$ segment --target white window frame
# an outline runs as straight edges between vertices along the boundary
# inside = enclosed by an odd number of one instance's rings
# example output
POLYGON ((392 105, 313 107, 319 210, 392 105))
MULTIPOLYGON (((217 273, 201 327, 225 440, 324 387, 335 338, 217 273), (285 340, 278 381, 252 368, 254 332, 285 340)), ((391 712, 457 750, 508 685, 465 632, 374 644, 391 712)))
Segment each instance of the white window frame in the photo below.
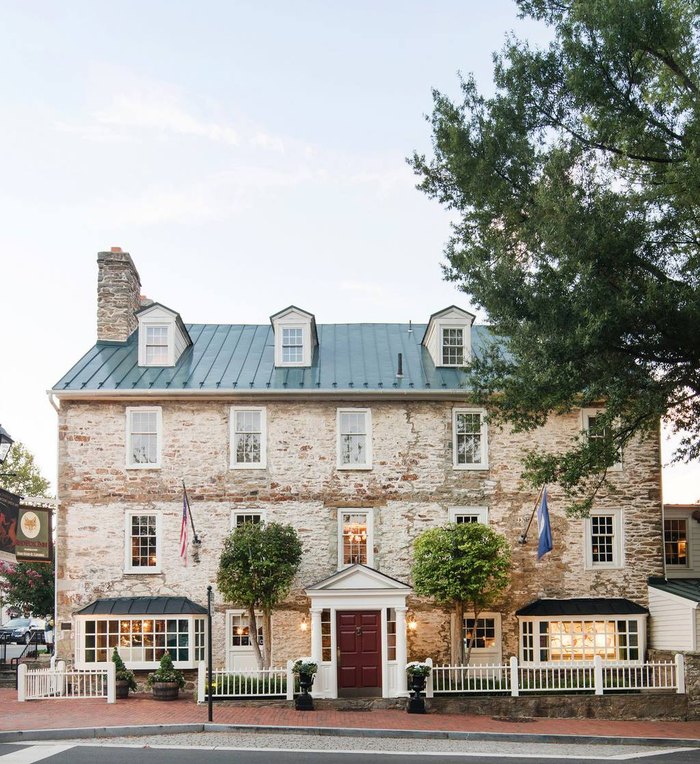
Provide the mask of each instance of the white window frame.
POLYGON ((452 433, 453 469, 460 470, 488 470, 488 428, 486 420, 486 410, 478 408, 462 408, 453 408, 451 417, 452 433), (472 464, 462 464, 458 463, 457 422, 457 417, 461 414, 479 414, 481 423, 480 431, 481 437, 481 462, 472 464))
MULTIPOLYGON (((494 612, 489 611, 480 613, 476 620, 483 619, 490 619, 494 620, 494 629, 495 647, 478 647, 475 645, 472 649, 472 656, 483 656, 492 655, 497 656, 499 663, 501 658, 502 648, 502 637, 501 614, 494 612)), ((466 631, 466 619, 475 617, 473 612, 465 612, 463 615, 463 621, 460 634, 460 638, 464 639, 466 631)), ((465 641, 465 654, 468 647, 465 641)), ((454 622, 456 626, 456 617, 454 622)))
POLYGON ((663 529, 664 561, 666 568, 675 571, 680 571, 687 570, 690 566, 691 545, 690 534, 690 525, 688 517, 671 514, 667 511, 663 519, 663 529), (680 522, 685 525, 685 532, 686 552, 685 554, 686 560, 685 564, 669 563, 666 559, 666 530, 665 525, 667 521, 680 522))
POLYGON ((163 432, 162 419, 162 407, 144 406, 127 407, 125 412, 126 434, 126 469, 161 469, 161 461, 163 432), (132 449, 132 436, 133 432, 132 421, 132 415, 138 413, 156 413, 156 454, 157 458, 155 463, 136 463, 131 461, 132 449))
POLYGON ((338 470, 368 470, 372 469, 373 450, 372 449, 372 413, 370 408, 349 408, 338 408, 336 414, 336 451, 337 461, 336 465, 338 470), (344 414, 363 414, 365 421, 365 463, 358 463, 346 464, 342 463, 341 428, 341 416, 344 414))
POLYGON ((233 531, 238 527, 237 522, 238 517, 256 515, 260 516, 260 524, 266 523, 266 510, 258 508, 244 509, 237 509, 231 510, 230 517, 230 530, 233 531))
POLYGON ((266 411, 266 407, 242 406, 233 406, 230 408, 229 423, 229 431, 230 465, 230 469, 246 470, 267 469, 267 432, 266 411), (261 442, 260 447, 260 462, 255 463, 249 462, 236 462, 236 454, 235 438, 237 432, 235 428, 236 412, 247 412, 247 411, 260 413, 260 438, 261 442))
POLYGON ((465 340, 468 328, 464 323, 439 322, 438 327, 438 340, 439 344, 438 351, 440 359, 439 366, 449 368, 464 368, 467 364, 467 345, 465 340), (463 359, 462 363, 449 363, 445 360, 444 347, 444 331, 453 329, 462 331, 462 351, 463 359))
MULTIPOLYGON (((627 665, 643 664, 646 653, 646 614, 626 614, 584 615, 578 616, 569 615, 551 616, 520 616, 518 630, 518 655, 521 665, 533 667, 569 666, 592 665, 592 659, 557 661, 559 660, 541 660, 540 629, 540 623, 557 623, 561 622, 578 623, 615 622, 615 634, 618 635, 617 621, 637 622, 637 645, 638 657, 634 659, 621 659, 617 656, 614 660, 627 665), (534 660, 530 661, 525 659, 524 632, 526 623, 532 625, 532 648, 534 660)), ((629 645, 623 649, 631 649, 629 645)), ((618 643, 617 650, 621 649, 618 643)))
POLYGON ((138 346, 139 366, 148 367, 171 367, 175 365, 174 355, 175 351, 174 347, 175 343, 175 321, 154 320, 142 319, 139 323, 139 341, 138 346), (167 356, 165 363, 147 363, 147 330, 150 328, 163 328, 167 329, 167 356))
POLYGON ((288 323, 286 324, 281 324, 279 329, 280 333, 280 355, 281 365, 292 367, 305 365, 304 361, 306 357, 307 338, 304 324, 296 324, 288 323), (300 348, 301 352, 301 360, 284 360, 285 343, 284 339, 285 331, 299 331, 301 338, 301 345, 289 345, 290 348, 300 348))
POLYGON ((337 524, 338 546, 338 570, 348 567, 355 563, 346 563, 344 560, 343 525, 344 527, 343 516, 347 514, 359 515, 364 514, 366 517, 367 537, 366 541, 367 557, 367 561, 365 564, 369 567, 374 567, 374 512, 373 508, 360 507, 356 508, 338 508, 337 524))
POLYGON ((590 516, 584 519, 585 568, 589 570, 620 569, 624 568, 625 564, 624 514, 622 508, 598 509, 590 511, 590 516), (613 517, 613 562, 594 562, 592 552, 592 524, 591 519, 595 517, 613 517))
POLYGON ((461 516, 466 516, 475 517, 477 522, 488 526, 489 519, 488 521, 489 508, 486 506, 462 506, 460 507, 448 507, 448 521, 451 523, 458 523, 457 518, 461 516))
POLYGON ((162 512, 157 510, 139 510, 135 509, 125 511, 125 543, 124 570, 125 574, 150 575, 162 573, 162 512), (131 532, 132 520, 136 516, 153 516, 156 520, 156 565, 144 567, 132 565, 132 550, 131 546, 132 538, 131 532))
MULTIPOLYGON (((586 408, 581 410, 581 424, 582 430, 588 438, 590 431, 590 419, 595 418, 605 413, 605 409, 597 408, 586 408)), ((616 463, 607 468, 609 472, 620 472, 623 468, 622 448, 618 452, 620 458, 616 463)))
MULTIPOLYGON (((188 637, 189 659, 185 661, 173 660, 174 666, 179 669, 195 669, 200 661, 206 658, 206 616, 197 614, 144 614, 135 613, 127 615, 89 615, 81 614, 75 616, 75 667, 79 669, 104 668, 110 664, 113 647, 106 646, 107 661, 86 662, 85 658, 86 642, 86 621, 127 621, 188 620, 188 637), (203 628, 201 632, 203 639, 203 645, 195 645, 196 635, 195 622, 198 618, 202 622, 203 628), (195 651, 199 648, 202 652, 203 658, 195 659, 195 651)), ((141 670, 158 668, 160 661, 135 661, 123 656, 130 669, 141 670)))

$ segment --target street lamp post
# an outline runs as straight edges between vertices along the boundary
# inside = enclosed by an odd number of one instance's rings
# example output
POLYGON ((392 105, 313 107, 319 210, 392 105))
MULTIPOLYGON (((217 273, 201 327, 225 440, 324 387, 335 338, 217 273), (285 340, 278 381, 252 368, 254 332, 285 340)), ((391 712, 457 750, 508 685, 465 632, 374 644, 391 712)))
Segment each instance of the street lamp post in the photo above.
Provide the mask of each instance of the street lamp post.
POLYGON ((11 447, 14 441, 7 431, 0 424, 0 466, 4 463, 7 457, 11 447))

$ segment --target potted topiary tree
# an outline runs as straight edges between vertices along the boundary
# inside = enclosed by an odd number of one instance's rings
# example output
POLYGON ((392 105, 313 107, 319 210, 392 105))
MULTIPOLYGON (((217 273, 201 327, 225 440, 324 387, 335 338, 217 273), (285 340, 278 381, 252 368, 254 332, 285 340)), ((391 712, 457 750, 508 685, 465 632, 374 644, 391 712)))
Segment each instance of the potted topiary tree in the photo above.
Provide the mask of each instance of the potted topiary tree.
POLYGON ((121 699, 128 698, 129 690, 136 691, 137 687, 133 671, 129 670, 125 665, 119 654, 115 645, 111 660, 115 664, 116 672, 116 698, 121 699))
POLYGON ((152 688, 154 699, 163 700, 177 700, 179 693, 179 689, 183 688, 185 683, 184 676, 182 672, 174 667, 172 659, 169 652, 165 651, 160 661, 160 666, 156 671, 149 674, 147 681, 148 686, 152 688))

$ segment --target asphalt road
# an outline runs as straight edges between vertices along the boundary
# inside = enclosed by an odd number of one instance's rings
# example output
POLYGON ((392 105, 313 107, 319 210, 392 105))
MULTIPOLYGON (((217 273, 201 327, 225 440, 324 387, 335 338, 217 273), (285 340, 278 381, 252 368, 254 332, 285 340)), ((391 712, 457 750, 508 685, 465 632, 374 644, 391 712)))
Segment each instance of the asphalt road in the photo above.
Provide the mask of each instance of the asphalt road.
POLYGON ((75 745, 71 743, 51 743, 28 745, 0 744, 0 764, 32 764, 37 761, 59 764, 189 764, 196 759, 198 764, 264 764, 271 762, 278 764, 388 764, 408 760, 412 764, 464 764, 468 762, 483 764, 513 764, 517 761, 525 763, 540 764, 545 760, 550 764, 586 764, 590 762, 635 761, 663 764, 697 764, 700 759, 700 749, 687 750, 649 749, 642 751, 636 748, 628 754, 582 751, 580 755, 575 746, 570 754, 561 756, 549 753, 545 744, 540 752, 521 755, 510 753, 502 756, 497 753, 464 752, 459 754, 431 754, 411 752, 410 741, 395 741, 396 747, 406 746, 406 751, 361 752, 356 750, 347 752, 267 749, 247 750, 237 748, 215 749, 187 747, 178 748, 129 747, 118 745, 75 745))

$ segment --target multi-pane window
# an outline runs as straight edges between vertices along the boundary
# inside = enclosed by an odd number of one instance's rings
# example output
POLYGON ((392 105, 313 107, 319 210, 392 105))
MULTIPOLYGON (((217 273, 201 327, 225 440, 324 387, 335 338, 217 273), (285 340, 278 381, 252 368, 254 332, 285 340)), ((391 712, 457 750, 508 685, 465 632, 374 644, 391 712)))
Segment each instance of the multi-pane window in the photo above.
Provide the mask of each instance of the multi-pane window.
POLYGON ((599 564, 614 563, 615 538, 614 517, 609 515, 601 515, 599 516, 591 516, 590 520, 591 528, 591 559, 593 564, 599 564))
POLYGON ((665 559, 666 565, 681 566, 688 566, 687 545, 687 520, 684 518, 666 518, 664 521, 664 539, 665 559))
POLYGON ((452 328, 442 327, 442 365, 447 366, 460 366, 464 365, 464 328, 452 328))
POLYGON ((282 362, 292 364, 303 363, 303 327, 282 327, 282 362))
POLYGON ((160 570, 159 547, 159 515, 152 513, 128 513, 127 518, 128 547, 127 570, 135 572, 156 572, 160 570))
POLYGON ((231 412, 231 466, 235 468, 264 468, 266 464, 266 425, 265 408, 242 408, 232 407, 231 412))
POLYGON ((450 507, 448 512, 449 522, 460 524, 467 523, 477 523, 488 524, 488 507, 484 506, 469 506, 465 507, 450 507))
POLYGON ((473 649, 492 649, 497 646, 496 623, 495 618, 491 617, 481 617, 476 619, 465 616, 463 627, 463 638, 466 650, 472 643, 473 649))
POLYGON ((521 629, 522 658, 524 662, 577 661, 591 661, 596 655, 606 660, 622 660, 637 661, 640 657, 640 640, 639 621, 634 619, 606 620, 555 620, 535 622, 523 621, 521 629), (535 634, 539 637, 536 643, 535 634))
POLYGON ((321 615, 321 628, 322 650, 322 660, 325 662, 330 662, 332 658, 331 613, 330 609, 323 609, 321 615))
POLYGON ((337 416, 338 441, 337 466, 342 469, 353 469, 370 468, 372 459, 371 448, 371 415, 369 409, 338 409, 337 416))
MULTIPOLYGON (((249 618, 248 614, 244 613, 231 613, 231 647, 247 647, 252 646, 250 631, 249 618)), ((257 618, 258 644, 263 645, 263 636, 261 620, 261 616, 257 618)))
POLYGON ((145 408, 128 408, 126 413, 127 417, 127 466, 132 468, 137 467, 159 467, 160 457, 161 408, 145 408))
MULTIPOLYGON (((602 412, 595 409, 583 409, 583 428, 589 440, 595 443, 601 443, 611 439, 611 432, 602 419, 602 412)), ((617 455, 619 460, 614 464, 607 468, 612 471, 620 471, 622 468, 622 457, 621 452, 618 448, 617 455)))
POLYGON ((395 608, 387 608, 387 660, 396 660, 396 646, 397 636, 396 613, 395 608))
POLYGON ((372 541, 371 514, 366 511, 361 512, 353 511, 342 511, 340 515, 340 566, 349 565, 358 563, 366 565, 372 565, 372 541))
POLYGON ((145 325, 145 365, 164 366, 169 364, 169 326, 153 326, 145 325))
POLYGON ((453 437, 454 467, 469 469, 487 469, 487 456, 486 425, 483 411, 477 410, 458 410, 453 411, 453 437))
POLYGON ((131 665, 151 664, 155 667, 167 649, 175 663, 193 665, 204 658, 204 618, 200 617, 171 618, 161 617, 146 618, 125 616, 106 619, 88 619, 84 621, 82 662, 88 664, 96 662, 100 663, 109 661, 114 647, 118 648, 119 653, 125 663, 131 665))
POLYGON ((233 529, 240 527, 247 524, 258 524, 264 521, 263 513, 259 511, 255 512, 239 512, 237 511, 232 513, 232 521, 231 525, 233 529))

